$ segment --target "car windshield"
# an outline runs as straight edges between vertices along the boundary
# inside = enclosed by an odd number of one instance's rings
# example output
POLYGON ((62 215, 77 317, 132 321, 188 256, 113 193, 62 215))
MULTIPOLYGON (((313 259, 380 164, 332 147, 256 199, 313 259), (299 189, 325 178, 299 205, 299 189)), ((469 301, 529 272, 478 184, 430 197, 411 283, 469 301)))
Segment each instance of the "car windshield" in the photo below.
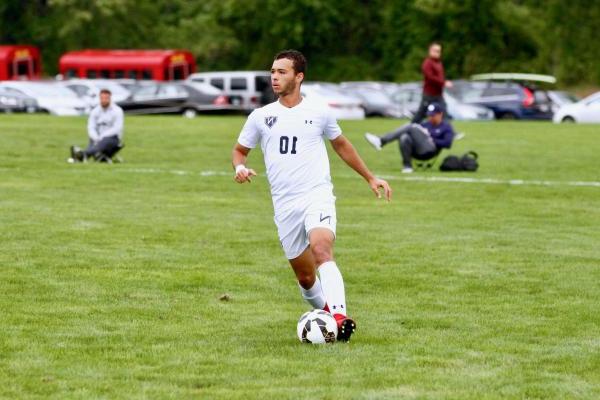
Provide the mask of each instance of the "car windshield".
POLYGON ((46 84, 29 84, 25 85, 16 87, 14 89, 21 90, 24 92, 29 93, 35 96, 50 97, 66 97, 77 98, 76 94, 70 90, 64 87, 58 85, 46 84))
POLYGON ((468 89, 458 92, 453 92, 452 94, 457 98, 462 101, 467 102, 471 102, 479 100, 483 96, 484 90, 485 89, 475 88, 468 88, 468 89))
POLYGON ((408 102, 408 103, 416 101, 417 101, 418 98, 420 101, 420 95, 421 97, 420 91, 414 90, 404 89, 403 89, 396 91, 392 96, 393 102, 400 103, 408 102))
POLYGON ((378 90, 368 89, 359 89, 350 91, 350 93, 354 92, 364 97, 370 101, 370 102, 375 103, 381 104, 390 103, 390 98, 383 92, 378 90))
POLYGON ((333 92, 339 94, 343 94, 342 90, 336 85, 332 83, 314 83, 316 84, 308 85, 318 92, 322 94, 330 93, 333 92))
POLYGON ((303 88, 318 94, 323 95, 329 95, 331 94, 331 90, 329 90, 319 85, 304 85, 303 88))
POLYGON ((576 96, 570 93, 566 92, 562 92, 558 91, 559 92, 553 92, 554 95, 561 101, 567 103, 573 103, 579 101, 580 99, 576 96))
POLYGON ((211 85, 206 83, 202 83, 194 81, 190 82, 188 82, 187 85, 200 92, 211 95, 219 95, 223 92, 222 91, 214 86, 211 85))
POLYGON ((595 102, 600 101, 600 92, 596 93, 595 93, 583 99, 582 101, 587 103, 591 103, 595 102))
POLYGON ((157 90, 157 86, 153 84, 154 85, 144 85, 140 86, 135 90, 134 95, 135 98, 144 97, 150 97, 155 96, 157 90))

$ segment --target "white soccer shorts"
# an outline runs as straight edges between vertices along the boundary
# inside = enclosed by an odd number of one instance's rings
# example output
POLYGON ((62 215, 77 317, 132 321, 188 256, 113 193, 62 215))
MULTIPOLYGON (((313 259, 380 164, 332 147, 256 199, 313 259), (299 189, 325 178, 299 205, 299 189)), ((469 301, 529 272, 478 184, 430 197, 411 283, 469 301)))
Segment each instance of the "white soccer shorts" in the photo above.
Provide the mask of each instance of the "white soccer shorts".
POLYGON ((309 246, 309 235, 310 231, 316 228, 325 228, 330 230, 335 238, 337 218, 336 220, 335 198, 330 190, 325 192, 321 190, 300 199, 296 202, 295 206, 282 212, 277 213, 274 218, 278 231, 280 241, 285 254, 288 259, 293 259, 301 255, 304 250, 309 246))

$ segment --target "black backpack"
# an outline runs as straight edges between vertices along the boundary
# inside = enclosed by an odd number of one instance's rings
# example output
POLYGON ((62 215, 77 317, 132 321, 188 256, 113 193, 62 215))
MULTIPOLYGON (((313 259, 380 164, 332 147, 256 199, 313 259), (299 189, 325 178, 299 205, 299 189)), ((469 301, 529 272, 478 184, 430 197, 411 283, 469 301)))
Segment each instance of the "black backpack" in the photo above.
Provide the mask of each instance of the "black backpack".
POLYGON ((452 155, 446 156, 439 167, 440 171, 446 172, 453 171, 468 171, 475 172, 478 168, 478 154, 473 151, 469 151, 460 157, 452 155))

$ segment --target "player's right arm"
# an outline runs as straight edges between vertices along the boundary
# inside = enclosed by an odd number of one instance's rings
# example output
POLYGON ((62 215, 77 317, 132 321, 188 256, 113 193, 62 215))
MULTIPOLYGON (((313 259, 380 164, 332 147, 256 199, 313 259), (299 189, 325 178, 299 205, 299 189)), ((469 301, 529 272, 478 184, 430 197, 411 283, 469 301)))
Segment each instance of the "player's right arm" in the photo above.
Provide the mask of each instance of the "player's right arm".
POLYGON ((237 142, 233 149, 232 154, 232 164, 235 171, 234 180, 239 183, 251 182, 251 177, 256 176, 256 172, 252 169, 250 169, 245 166, 248 154, 250 152, 251 148, 246 147, 238 143, 237 142))

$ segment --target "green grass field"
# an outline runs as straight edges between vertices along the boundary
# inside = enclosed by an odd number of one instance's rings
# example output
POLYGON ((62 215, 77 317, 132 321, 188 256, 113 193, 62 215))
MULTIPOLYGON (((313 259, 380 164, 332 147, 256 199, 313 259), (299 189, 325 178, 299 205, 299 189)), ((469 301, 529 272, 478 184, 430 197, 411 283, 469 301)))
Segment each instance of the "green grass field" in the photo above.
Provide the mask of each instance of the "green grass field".
POLYGON ((568 183, 600 181, 600 131, 599 127, 526 122, 456 123, 466 135, 451 152, 457 155, 472 148, 480 153, 481 167, 477 173, 445 175, 436 171, 419 172, 408 179, 401 175, 397 147, 377 153, 362 138, 364 131, 382 132, 400 123, 389 119, 340 123, 375 173, 389 177, 395 193, 391 204, 376 200, 364 182, 330 152, 339 219, 336 257, 345 278, 349 310, 360 326, 351 343, 321 347, 300 344, 295 335, 296 320, 307 309, 278 243, 261 153, 253 152, 249 163, 261 173, 250 185, 236 185, 231 176, 230 152, 244 119, 240 117, 131 117, 126 120, 125 164, 66 164, 69 144, 85 144, 85 119, 42 116, 1 115, 0 126, 0 398, 111 399, 341 399, 596 399, 600 397, 600 185, 568 183), (476 178, 475 182, 439 181, 448 177, 476 178))

